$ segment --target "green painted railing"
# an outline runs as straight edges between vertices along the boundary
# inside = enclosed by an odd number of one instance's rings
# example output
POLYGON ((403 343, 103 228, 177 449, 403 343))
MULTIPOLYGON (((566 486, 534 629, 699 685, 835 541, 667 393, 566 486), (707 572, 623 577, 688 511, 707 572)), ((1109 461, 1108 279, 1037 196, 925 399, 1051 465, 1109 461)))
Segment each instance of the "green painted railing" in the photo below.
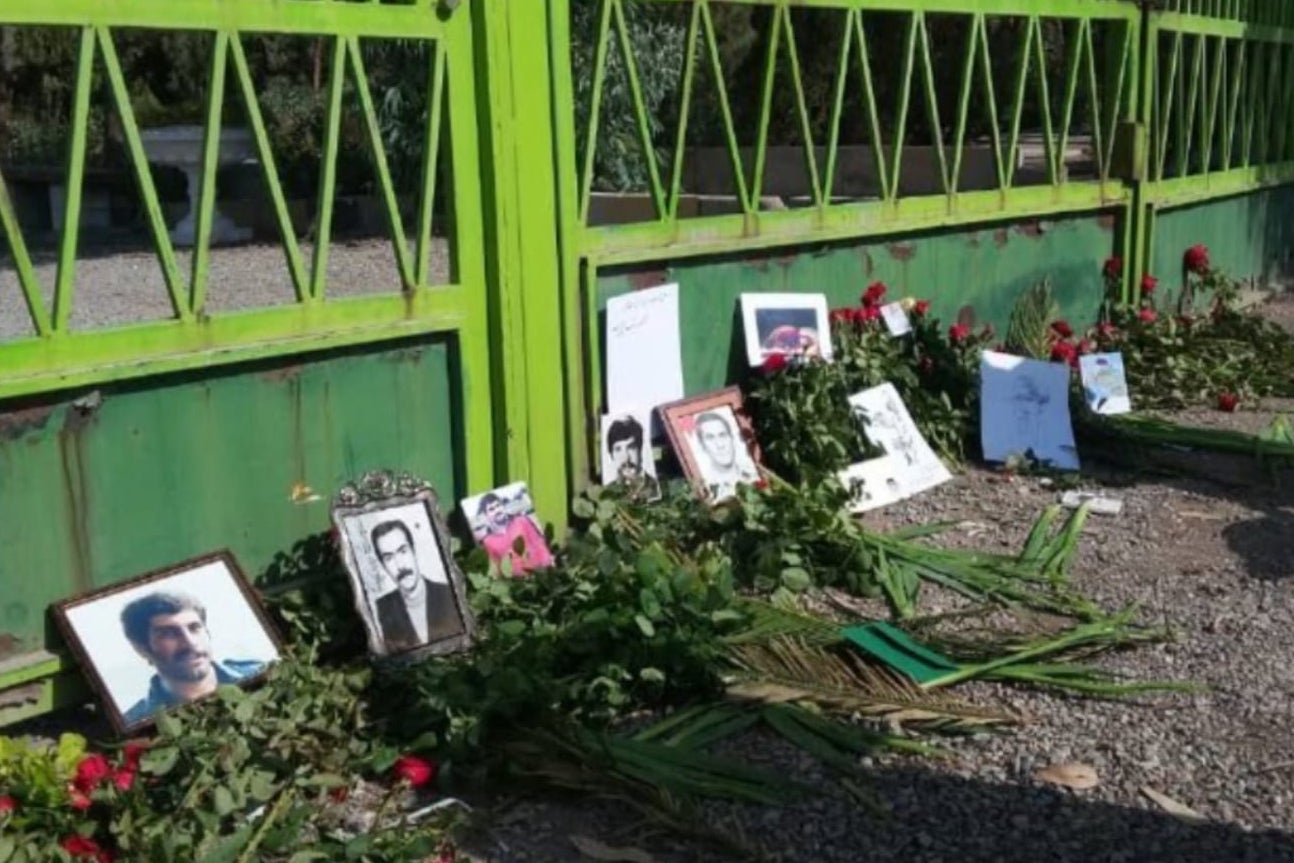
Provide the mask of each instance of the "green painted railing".
POLYGON ((972 0, 549 0, 564 262, 567 284, 567 353, 585 358, 581 379, 572 382, 568 424, 587 433, 571 450, 576 464, 587 466, 602 389, 597 308, 598 271, 626 264, 641 269, 692 256, 741 255, 769 248, 819 246, 825 242, 1086 213, 1113 217, 1118 231, 1112 251, 1125 261, 1124 296, 1132 297, 1151 257, 1157 211, 1294 182, 1294 85, 1294 4, 1278 0, 972 0), (675 10, 674 26, 684 28, 678 99, 649 100, 642 45, 634 42, 629 11, 675 10), (759 10, 758 63, 726 70, 716 17, 735 8, 759 10), (597 194, 597 161, 610 150, 638 158, 644 180, 629 197, 597 194), (612 94, 633 114, 634 135, 607 140, 605 107, 612 94), (703 100, 719 133, 701 148, 692 132, 703 100), (572 12, 595 6, 593 34, 572 32, 572 12), (830 44, 806 43, 802 21, 816 14, 813 33, 830 35, 830 44), (772 140, 774 104, 790 117, 781 141, 772 140), (867 164, 848 183, 843 159, 850 149, 867 164), (787 195, 787 147, 802 160, 787 195), (591 93, 583 112, 570 110, 576 91, 591 93), (844 117, 860 118, 852 141, 844 140, 844 117), (707 191, 686 213, 691 183, 707 191), (579 39, 593 42, 573 69, 579 39), (769 194, 769 178, 780 171, 782 189, 769 194), (697 158, 709 159, 700 176, 688 166, 697 158), (812 117, 810 94, 827 109, 812 117), (738 118, 737 103, 759 106, 738 118), (1031 146, 1035 170, 1021 167, 1031 146))

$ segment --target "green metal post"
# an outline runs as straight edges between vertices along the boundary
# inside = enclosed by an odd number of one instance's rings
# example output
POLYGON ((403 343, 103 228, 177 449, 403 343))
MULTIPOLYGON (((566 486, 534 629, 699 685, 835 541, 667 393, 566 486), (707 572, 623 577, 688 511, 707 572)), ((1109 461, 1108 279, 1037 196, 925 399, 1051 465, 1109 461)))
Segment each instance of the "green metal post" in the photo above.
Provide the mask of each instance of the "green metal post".
POLYGON ((563 318, 559 287, 562 274, 558 240, 553 230, 557 205, 549 57, 547 9, 545 3, 508 0, 480 0, 474 3, 481 111, 482 177, 484 188, 487 274, 494 301, 492 316, 496 397, 506 433, 498 437, 499 480, 528 480, 538 515, 561 532, 566 524, 568 487, 563 360, 563 318))

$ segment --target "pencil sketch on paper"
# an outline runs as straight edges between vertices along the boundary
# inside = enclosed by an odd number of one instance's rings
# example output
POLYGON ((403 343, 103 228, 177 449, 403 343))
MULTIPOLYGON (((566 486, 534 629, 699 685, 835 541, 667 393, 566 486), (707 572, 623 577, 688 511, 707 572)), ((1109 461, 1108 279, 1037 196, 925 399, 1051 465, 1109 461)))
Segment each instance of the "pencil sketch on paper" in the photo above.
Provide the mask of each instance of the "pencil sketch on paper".
POLYGON ((904 498, 926 491, 951 479, 951 474, 927 442, 914 422, 901 397, 893 385, 889 382, 852 395, 849 399, 852 412, 860 423, 869 442, 883 449, 893 460, 900 498, 904 498))
POLYGON ((1060 469, 1078 470, 1079 463, 1069 409, 1068 393, 1070 370, 1068 364, 1039 361, 986 350, 981 356, 981 437, 984 460, 991 462, 1004 462, 1014 457, 1028 457, 1060 469))

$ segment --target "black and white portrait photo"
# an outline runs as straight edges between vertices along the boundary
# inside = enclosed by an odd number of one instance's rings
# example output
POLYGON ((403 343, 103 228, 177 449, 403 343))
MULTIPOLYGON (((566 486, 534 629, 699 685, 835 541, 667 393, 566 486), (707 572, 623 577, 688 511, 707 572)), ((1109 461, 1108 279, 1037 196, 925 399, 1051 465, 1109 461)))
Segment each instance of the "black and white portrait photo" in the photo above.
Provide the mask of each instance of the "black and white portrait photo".
POLYGON ((832 350, 827 302, 824 294, 773 293, 769 294, 743 294, 740 299, 748 360, 750 366, 759 366, 771 355, 816 357, 826 360, 831 360, 832 350))
POLYGON ((151 723, 158 712, 210 696, 221 685, 242 685, 258 680, 281 655, 277 638, 231 555, 223 552, 198 558, 56 605, 56 618, 92 685, 100 692, 115 730, 124 734, 151 723))
POLYGON ((472 628, 461 579, 450 553, 449 538, 433 491, 406 476, 403 487, 396 487, 397 479, 383 472, 389 486, 369 475, 368 497, 353 486, 343 489, 332 512, 357 605, 367 631, 370 653, 378 657, 449 652, 467 645, 472 628))
POLYGON ((741 484, 757 485, 762 478, 758 465, 758 453, 753 447, 754 439, 742 409, 742 397, 739 388, 730 387, 723 390, 663 405, 660 410, 670 440, 684 473, 691 481, 703 498, 714 504, 731 499, 741 484))
POLYGON ((632 497, 648 501, 660 499, 660 488, 657 479, 655 462, 649 437, 650 423, 650 411, 635 411, 602 416, 601 477, 604 486, 619 485, 632 497))

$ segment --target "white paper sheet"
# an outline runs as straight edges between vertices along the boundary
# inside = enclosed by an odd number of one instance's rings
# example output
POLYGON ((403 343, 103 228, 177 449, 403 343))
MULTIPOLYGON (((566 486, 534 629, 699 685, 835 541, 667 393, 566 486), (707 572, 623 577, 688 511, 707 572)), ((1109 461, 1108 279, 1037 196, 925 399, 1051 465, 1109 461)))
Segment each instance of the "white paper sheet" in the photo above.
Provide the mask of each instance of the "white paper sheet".
POLYGON ((838 472, 837 476, 842 485, 850 491, 851 497, 848 507, 851 513, 863 513, 899 501, 905 497, 901 489, 898 468, 892 456, 886 455, 881 457, 857 463, 844 470, 838 472))
POLYGON ((1131 403, 1121 353, 1115 352, 1103 354, 1091 354, 1080 357, 1079 362, 1085 397, 1088 405, 1095 413, 1106 415, 1123 414, 1131 411, 1131 403))
MULTIPOLYGON (((654 412, 659 405, 684 397, 684 390, 679 321, 679 287, 676 282, 653 288, 629 293, 609 300, 606 309, 606 347, 608 411, 613 414, 639 409, 654 412)), ((659 431, 659 420, 654 420, 654 428, 659 431)))
POLYGON ((891 335, 897 337, 905 335, 912 331, 911 323, 907 313, 900 302, 894 302, 881 307, 880 312, 886 326, 891 335))
POLYGON ((873 444, 882 447, 893 462, 893 469, 901 499, 926 491, 951 479, 951 474, 921 434, 897 391, 891 383, 885 383, 849 397, 851 408, 863 426, 866 437, 873 444))
POLYGON ((1060 469, 1078 470, 1079 462, 1070 416, 1068 392, 1071 371, 1069 365, 1023 358, 985 350, 981 357, 981 436, 984 460, 990 462, 1003 462, 1014 456, 1023 456, 1031 452, 1034 458, 1060 469))

